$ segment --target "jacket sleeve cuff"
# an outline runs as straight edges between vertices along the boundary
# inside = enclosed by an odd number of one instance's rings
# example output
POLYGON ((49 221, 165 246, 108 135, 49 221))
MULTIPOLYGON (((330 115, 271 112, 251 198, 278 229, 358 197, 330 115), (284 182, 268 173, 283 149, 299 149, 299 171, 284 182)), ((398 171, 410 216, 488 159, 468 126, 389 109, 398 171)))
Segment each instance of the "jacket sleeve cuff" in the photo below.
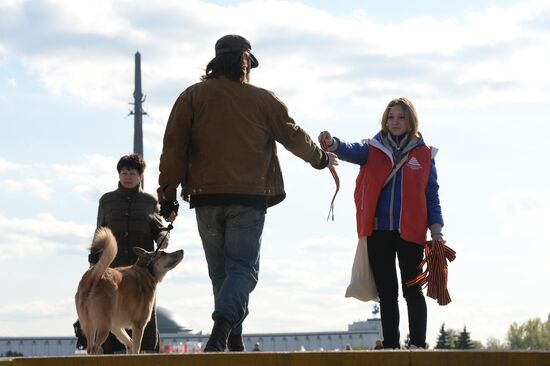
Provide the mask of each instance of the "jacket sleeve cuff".
POLYGON ((157 189, 157 198, 159 203, 165 201, 177 201, 177 190, 168 186, 166 186, 162 187, 162 186, 157 189))
POLYGON ((334 137, 333 138, 333 144, 329 146, 328 147, 328 151, 333 152, 337 150, 340 142, 338 138, 334 137))
POLYGON ((321 161, 319 164, 315 165, 312 163, 310 164, 316 169, 321 170, 327 167, 329 162, 329 158, 326 152, 322 151, 323 156, 321 161))
POLYGON ((443 235, 442 232, 442 225, 437 223, 431 224, 430 229, 431 236, 433 239, 434 235, 443 235))

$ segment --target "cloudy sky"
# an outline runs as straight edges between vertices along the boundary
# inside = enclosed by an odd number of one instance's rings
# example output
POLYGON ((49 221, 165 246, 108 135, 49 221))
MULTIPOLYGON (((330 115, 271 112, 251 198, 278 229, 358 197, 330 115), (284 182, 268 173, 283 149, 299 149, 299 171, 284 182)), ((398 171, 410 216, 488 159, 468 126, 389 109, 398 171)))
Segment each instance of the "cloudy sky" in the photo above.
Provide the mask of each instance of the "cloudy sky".
MULTIPOLYGON (((128 114, 132 102, 135 51, 142 53, 143 89, 145 94, 144 153, 148 166, 145 177, 146 191, 155 192, 162 136, 170 108, 181 90, 200 79, 218 38, 229 33, 241 34, 250 40, 261 67, 252 71, 252 83, 274 91, 287 105, 293 118, 314 137, 324 129, 349 142, 375 135, 385 105, 394 97, 407 96, 415 103, 426 142, 440 149, 437 159, 445 236, 458 258, 450 266, 449 287, 453 302, 443 308, 429 298, 428 342, 433 345, 442 322, 449 328, 469 328, 472 338, 484 342, 491 336, 503 340, 510 324, 538 317, 546 319, 550 310, 549 233, 546 228, 550 204, 548 156, 550 84, 550 0, 461 1, 451 4, 434 0, 408 1, 235 1, 164 0, 160 1, 0 0, 0 336, 70 336, 76 315, 73 298, 78 281, 87 266, 87 249, 94 230, 98 198, 117 186, 116 162, 121 155, 132 152, 133 120, 128 114)), ((288 198, 268 212, 263 240, 260 282, 252 297, 244 332, 344 331, 350 323, 370 317, 373 304, 344 298, 357 242, 352 194, 358 167, 342 162, 338 169, 343 186, 336 200, 334 223, 325 220, 335 185, 328 171, 317 171, 282 148, 280 153, 288 198)), ((158 304, 179 313, 195 331, 210 332, 213 299, 193 212, 184 206, 176 223, 170 248, 186 250, 185 260, 159 285, 158 304)), ((403 337, 407 333, 406 310, 401 299, 403 337)))

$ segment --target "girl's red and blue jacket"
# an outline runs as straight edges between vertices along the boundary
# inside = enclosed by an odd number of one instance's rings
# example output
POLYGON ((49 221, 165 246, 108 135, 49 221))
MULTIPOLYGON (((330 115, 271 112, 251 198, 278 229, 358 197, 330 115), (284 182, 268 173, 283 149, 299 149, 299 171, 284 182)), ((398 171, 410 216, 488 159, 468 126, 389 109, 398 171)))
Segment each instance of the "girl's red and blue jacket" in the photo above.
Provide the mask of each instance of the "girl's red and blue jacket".
POLYGON ((426 242, 427 229, 434 224, 444 225, 438 191, 437 174, 434 158, 438 149, 426 145, 421 137, 413 139, 401 152, 396 147, 384 142, 381 131, 373 138, 357 143, 347 143, 335 137, 336 147, 335 152, 341 160, 360 165, 360 171, 356 181, 355 195, 357 227, 359 237, 371 235, 373 230, 399 231, 402 239, 422 245, 426 242), (386 179, 390 174, 397 163, 394 158, 399 154, 405 161, 389 181, 385 184, 386 179))

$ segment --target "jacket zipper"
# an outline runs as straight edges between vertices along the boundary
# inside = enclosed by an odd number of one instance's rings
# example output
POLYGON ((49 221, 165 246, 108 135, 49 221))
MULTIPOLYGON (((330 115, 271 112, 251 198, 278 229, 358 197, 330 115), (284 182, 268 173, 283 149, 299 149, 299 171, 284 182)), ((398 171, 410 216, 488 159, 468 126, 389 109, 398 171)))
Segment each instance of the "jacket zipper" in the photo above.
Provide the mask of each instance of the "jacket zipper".
POLYGON ((393 213, 394 209, 395 189, 396 178, 397 172, 392 179, 392 183, 390 197, 389 217, 389 228, 390 230, 394 230, 393 213))

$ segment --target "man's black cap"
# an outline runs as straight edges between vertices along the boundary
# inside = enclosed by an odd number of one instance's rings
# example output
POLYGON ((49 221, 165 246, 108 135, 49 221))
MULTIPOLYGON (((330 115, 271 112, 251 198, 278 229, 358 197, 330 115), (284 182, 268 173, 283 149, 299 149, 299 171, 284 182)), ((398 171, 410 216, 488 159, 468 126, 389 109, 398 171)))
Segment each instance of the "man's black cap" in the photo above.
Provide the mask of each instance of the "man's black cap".
POLYGON ((248 51, 250 55, 250 63, 251 68, 258 67, 259 63, 255 57, 251 52, 251 47, 250 42, 243 37, 238 35, 226 35, 218 40, 215 45, 215 52, 216 56, 222 54, 232 52, 243 52, 248 51))

